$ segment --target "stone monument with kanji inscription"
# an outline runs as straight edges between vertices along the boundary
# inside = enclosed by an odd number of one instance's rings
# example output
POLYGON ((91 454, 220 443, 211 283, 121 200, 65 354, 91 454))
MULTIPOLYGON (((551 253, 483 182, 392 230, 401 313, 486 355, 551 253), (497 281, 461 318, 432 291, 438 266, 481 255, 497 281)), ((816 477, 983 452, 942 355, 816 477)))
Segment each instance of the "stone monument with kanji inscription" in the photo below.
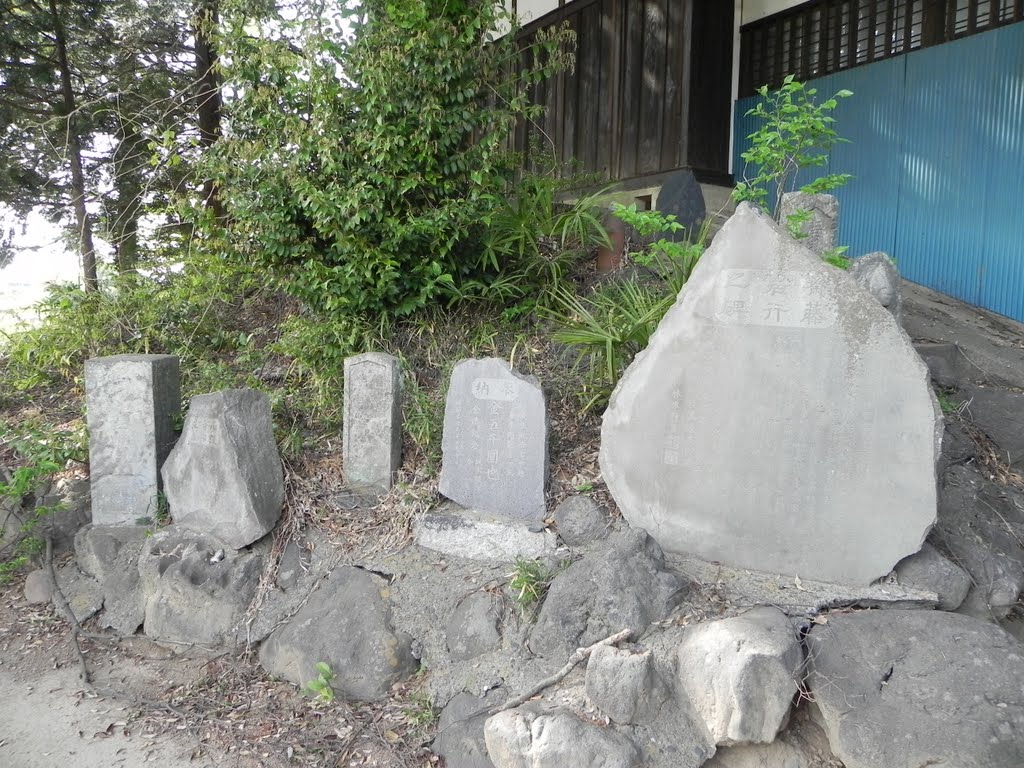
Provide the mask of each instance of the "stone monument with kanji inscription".
POLYGON ((547 471, 547 427, 544 395, 536 379, 514 372, 505 361, 497 358, 461 360, 453 370, 446 401, 442 445, 443 458, 439 489, 443 495, 465 507, 499 517, 525 521, 541 521, 545 513, 545 486, 547 471))
POLYGON ((746 568, 843 584, 862 585, 887 574, 900 559, 919 549, 936 516, 936 462, 941 434, 941 418, 930 388, 927 369, 892 316, 842 271, 824 262, 757 209, 742 204, 714 241, 644 351, 623 375, 603 419, 600 462, 605 480, 627 521, 648 531, 665 550, 746 568))

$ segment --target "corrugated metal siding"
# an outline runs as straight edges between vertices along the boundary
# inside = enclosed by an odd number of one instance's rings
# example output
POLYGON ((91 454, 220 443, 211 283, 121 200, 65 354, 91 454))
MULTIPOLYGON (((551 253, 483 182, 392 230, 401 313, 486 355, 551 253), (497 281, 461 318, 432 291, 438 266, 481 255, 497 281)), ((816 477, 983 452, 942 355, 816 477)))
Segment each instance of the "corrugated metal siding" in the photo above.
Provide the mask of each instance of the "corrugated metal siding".
MULTIPOLYGON (((894 255, 903 274, 910 280, 1024 322, 1024 36, 1024 24, 1017 24, 813 81, 822 98, 844 87, 855 93, 835 111, 839 133, 851 141, 833 149, 829 170, 854 174, 855 179, 837 193, 841 207, 840 240, 854 256, 880 249, 894 255)), ((735 175, 742 179, 746 138, 758 126, 744 113, 756 103, 756 97, 737 102, 735 175)))

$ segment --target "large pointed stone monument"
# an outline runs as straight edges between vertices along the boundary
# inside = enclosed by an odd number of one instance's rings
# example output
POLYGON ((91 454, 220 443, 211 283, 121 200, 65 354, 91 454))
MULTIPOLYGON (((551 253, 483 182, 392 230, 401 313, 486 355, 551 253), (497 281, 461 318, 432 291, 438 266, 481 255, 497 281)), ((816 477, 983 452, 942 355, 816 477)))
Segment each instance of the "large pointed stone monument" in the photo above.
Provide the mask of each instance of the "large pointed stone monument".
POLYGON ((942 424, 929 384, 927 369, 892 316, 843 272, 823 262, 754 207, 742 204, 714 241, 645 350, 630 366, 615 392, 603 420, 600 464, 609 487, 629 524, 645 528, 668 552, 685 553, 735 566, 842 584, 864 585, 888 573, 897 562, 920 547, 936 516, 936 461, 942 424))

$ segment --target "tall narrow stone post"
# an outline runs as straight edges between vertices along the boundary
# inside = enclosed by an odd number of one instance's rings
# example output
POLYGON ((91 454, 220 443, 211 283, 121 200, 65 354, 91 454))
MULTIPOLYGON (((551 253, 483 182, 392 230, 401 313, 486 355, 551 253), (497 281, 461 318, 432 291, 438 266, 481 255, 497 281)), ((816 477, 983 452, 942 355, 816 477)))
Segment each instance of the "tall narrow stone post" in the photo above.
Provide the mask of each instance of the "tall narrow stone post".
POLYGON ((161 487, 160 470, 175 441, 175 419, 181 414, 179 359, 170 355, 118 355, 88 360, 85 364, 87 416, 90 438, 90 476, 93 523, 97 525, 135 524, 139 518, 153 517, 157 511, 161 487))
POLYGON ((387 491, 392 486, 394 475, 401 463, 402 436, 402 414, 400 364, 397 358, 383 353, 367 353, 345 359, 344 367, 344 401, 343 446, 344 474, 349 484, 387 491))

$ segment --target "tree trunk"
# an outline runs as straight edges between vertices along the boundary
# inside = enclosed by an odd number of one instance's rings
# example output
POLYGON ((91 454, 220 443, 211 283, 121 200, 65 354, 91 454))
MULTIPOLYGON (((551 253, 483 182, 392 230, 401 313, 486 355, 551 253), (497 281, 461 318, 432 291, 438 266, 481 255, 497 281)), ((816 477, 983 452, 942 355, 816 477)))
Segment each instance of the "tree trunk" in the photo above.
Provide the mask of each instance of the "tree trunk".
MULTIPOLYGON (((198 84, 197 105, 197 119, 200 137, 200 146, 205 150, 212 146, 221 135, 221 102, 220 79, 216 70, 217 54, 212 41, 212 33, 219 20, 218 0, 198 0, 194 18, 195 55, 196 59, 196 77, 198 84)), ((216 182, 208 178, 204 183, 204 197, 206 205, 218 219, 223 218, 225 213, 216 182)))
POLYGON ((67 121, 66 138, 72 181, 73 206, 78 234, 79 254, 83 278, 83 286, 86 292, 98 290, 98 280, 96 256, 92 233, 92 225, 86 207, 86 197, 80 138, 77 131, 76 102, 67 50, 66 33, 55 0, 49 0, 49 7, 52 18, 54 38, 60 72, 62 95, 61 110, 67 121))
POLYGON ((139 177, 143 171, 142 157, 146 146, 145 138, 126 122, 122 122, 118 131, 118 143, 113 155, 114 181, 117 203, 109 226, 115 250, 115 265, 119 274, 129 273, 138 266, 138 223, 142 208, 142 190, 139 177))

